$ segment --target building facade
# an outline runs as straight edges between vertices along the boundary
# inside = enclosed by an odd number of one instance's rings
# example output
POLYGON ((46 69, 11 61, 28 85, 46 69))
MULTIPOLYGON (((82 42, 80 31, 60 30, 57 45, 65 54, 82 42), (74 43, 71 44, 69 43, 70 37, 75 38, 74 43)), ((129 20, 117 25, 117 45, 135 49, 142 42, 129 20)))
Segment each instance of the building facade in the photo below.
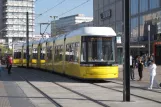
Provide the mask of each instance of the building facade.
MULTIPOLYGON (((131 20, 130 27, 130 46, 131 44, 133 48, 131 48, 131 54, 138 55, 142 55, 148 53, 148 36, 150 36, 150 40, 151 40, 150 44, 151 54, 153 53, 153 44, 155 41, 159 41, 161 37, 160 38, 161 30, 161 1, 159 0, 130 0, 130 16, 131 20), (150 26, 150 30, 148 30, 148 26, 150 26)), ((125 0, 94 0, 93 5, 94 22, 94 26, 108 26, 113 28, 116 32, 118 36, 122 36, 121 40, 122 38, 122 41, 124 37, 123 34, 123 26, 124 18, 123 13, 124 15, 123 8, 123 1, 125 0)), ((118 57, 121 56, 122 52, 122 48, 118 48, 118 57)), ((120 63, 121 61, 121 59, 117 59, 119 60, 120 63)))
POLYGON ((31 37, 33 36, 34 28, 34 1, 36 0, 0 0, 0 23, 1 21, 0 28, 0 36, 1 38, 5 38, 7 43, 10 44, 15 41, 22 40, 20 41, 25 41, 26 39, 26 12, 30 13, 29 14, 29 37, 31 37))
POLYGON ((154 53, 153 52, 153 46, 154 42, 158 41, 160 40, 161 28, 161 1, 159 0, 131 0, 131 42, 134 43, 140 44, 145 46, 145 48, 141 49, 138 51, 140 55, 146 54, 149 53, 149 46, 148 48, 149 43, 148 40, 150 40, 150 54, 154 53))
POLYGON ((76 29, 82 26, 90 26, 92 25, 93 27, 93 18, 91 17, 86 17, 82 14, 78 14, 74 15, 65 17, 59 18, 59 20, 53 21, 51 23, 51 35, 53 36, 59 34, 60 34, 71 31, 72 30, 76 29))
MULTIPOLYGON (((112 27, 113 29, 117 34, 118 35, 122 37, 123 33, 123 7, 122 9, 123 5, 122 0, 93 0, 93 14, 94 18, 93 23, 94 26, 101 26, 112 27)), ((119 63, 122 63, 122 55, 123 51, 122 48, 118 48, 118 53, 117 58, 119 63)))

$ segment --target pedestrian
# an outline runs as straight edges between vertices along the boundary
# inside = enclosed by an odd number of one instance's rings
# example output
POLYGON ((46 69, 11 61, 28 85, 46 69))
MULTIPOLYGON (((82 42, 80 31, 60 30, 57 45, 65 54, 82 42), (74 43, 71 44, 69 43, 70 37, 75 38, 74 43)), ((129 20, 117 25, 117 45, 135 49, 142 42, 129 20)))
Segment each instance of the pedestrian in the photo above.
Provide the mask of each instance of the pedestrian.
POLYGON ((143 61, 142 63, 141 58, 138 63, 138 71, 139 77, 139 81, 141 81, 143 76, 142 77, 143 67, 143 61))
POLYGON ((150 84, 148 88, 148 89, 152 89, 153 88, 153 84, 154 82, 157 86, 158 88, 159 86, 156 80, 155 79, 156 73, 156 69, 157 67, 153 60, 152 59, 150 66, 149 65, 150 77, 150 84))
POLYGON ((8 70, 8 61, 9 57, 10 56, 6 55, 6 67, 8 70))
POLYGON ((1 63, 1 59, 0 61, 0 75, 1 77, 2 68, 1 63))
POLYGON ((134 77, 134 65, 135 61, 134 63, 133 58, 131 54, 130 56, 130 70, 131 74, 130 72, 131 76, 131 80, 132 80, 136 79, 134 77))
POLYGON ((13 60, 11 56, 9 56, 8 59, 8 74, 11 74, 11 71, 13 60))

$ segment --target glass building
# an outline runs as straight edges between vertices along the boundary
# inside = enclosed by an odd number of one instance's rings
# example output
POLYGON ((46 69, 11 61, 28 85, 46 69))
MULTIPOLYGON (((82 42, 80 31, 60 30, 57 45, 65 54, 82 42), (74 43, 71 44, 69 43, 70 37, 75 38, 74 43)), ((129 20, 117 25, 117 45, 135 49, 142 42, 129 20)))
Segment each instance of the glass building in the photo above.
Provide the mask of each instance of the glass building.
POLYGON ((11 43, 15 41, 22 40, 20 41, 25 41, 26 37, 26 12, 29 12, 29 36, 31 37, 33 36, 34 26, 34 1, 36 0, 1 0, 0 5, 0 22, 2 23, 0 27, 1 34, 1 38, 6 38, 6 42, 11 43))
MULTIPOLYGON (((135 56, 138 55, 142 55, 148 53, 148 37, 150 33, 151 46, 151 55, 153 52, 153 46, 152 46, 155 41, 159 41, 161 37, 160 38, 161 30, 161 0, 130 0, 130 13, 131 17, 130 26, 130 36, 131 54, 135 56), (148 30, 148 26, 150 26, 150 32, 148 30)), ((93 0, 93 8, 94 22, 94 26, 109 26, 111 27, 116 31, 117 35, 122 37, 122 41, 124 37, 123 34, 123 13, 124 15, 123 8, 123 0, 93 0)), ((121 58, 122 54, 122 43, 120 44, 118 44, 118 62, 122 62, 121 58)))
POLYGON ((145 45, 145 48, 136 50, 132 50, 134 54, 135 53, 137 52, 138 56, 139 55, 147 54, 149 50, 148 49, 148 36, 150 36, 151 46, 151 55, 153 52, 153 44, 154 42, 159 40, 161 31, 161 1, 159 0, 131 0, 131 42, 136 43, 141 45, 145 45), (149 29, 148 27, 149 25, 149 29))

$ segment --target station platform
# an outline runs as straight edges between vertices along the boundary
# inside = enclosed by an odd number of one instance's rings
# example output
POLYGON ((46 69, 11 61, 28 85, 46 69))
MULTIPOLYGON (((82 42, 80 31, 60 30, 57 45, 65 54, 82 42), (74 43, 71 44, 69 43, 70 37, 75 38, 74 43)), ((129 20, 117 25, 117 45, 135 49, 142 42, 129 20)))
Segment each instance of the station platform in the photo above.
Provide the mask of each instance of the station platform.
MULTIPOLYGON (((103 107, 141 107, 161 107, 161 88, 154 88, 153 90, 149 90, 145 87, 148 83, 148 73, 145 69, 143 81, 131 81, 131 102, 123 102, 123 96, 122 89, 123 91, 122 78, 122 71, 120 71, 119 79, 112 80, 108 80, 103 82, 86 82, 74 79, 60 75, 38 70, 22 68, 13 67, 11 76, 7 74, 7 69, 4 67, 0 77, 0 107, 103 107)), ((159 72, 156 80, 160 81, 161 76, 159 72)), ((135 72, 137 77, 137 69, 135 72)))

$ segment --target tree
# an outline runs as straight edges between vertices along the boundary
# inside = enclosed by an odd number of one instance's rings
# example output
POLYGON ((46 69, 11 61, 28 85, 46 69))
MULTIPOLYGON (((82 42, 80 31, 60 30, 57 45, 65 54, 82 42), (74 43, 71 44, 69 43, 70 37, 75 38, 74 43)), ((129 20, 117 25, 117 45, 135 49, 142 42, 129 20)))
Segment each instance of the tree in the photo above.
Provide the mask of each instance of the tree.
POLYGON ((0 56, 4 56, 6 54, 12 54, 13 50, 8 48, 7 46, 1 45, 0 46, 0 56))

